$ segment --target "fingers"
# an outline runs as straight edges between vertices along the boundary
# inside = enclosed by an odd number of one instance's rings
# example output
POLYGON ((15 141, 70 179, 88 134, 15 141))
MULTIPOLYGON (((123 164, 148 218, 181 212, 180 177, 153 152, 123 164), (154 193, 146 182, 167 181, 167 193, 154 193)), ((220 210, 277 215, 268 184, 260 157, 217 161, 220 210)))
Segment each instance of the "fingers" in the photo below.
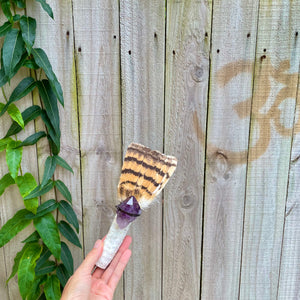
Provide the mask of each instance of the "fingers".
POLYGON ((124 270, 130 258, 131 254, 131 250, 129 249, 127 249, 123 254, 120 259, 109 280, 108 285, 114 291, 119 281, 122 276, 124 270))
POLYGON ((88 254, 82 263, 77 270, 79 272, 88 273, 86 274, 91 274, 91 272, 96 263, 100 257, 102 253, 103 249, 103 241, 101 240, 97 240, 94 246, 94 247, 88 254))
POLYGON ((112 261, 101 277, 101 278, 104 282, 108 282, 120 260, 120 259, 125 251, 128 249, 132 241, 132 239, 130 236, 126 236, 115 257, 114 257, 112 261))

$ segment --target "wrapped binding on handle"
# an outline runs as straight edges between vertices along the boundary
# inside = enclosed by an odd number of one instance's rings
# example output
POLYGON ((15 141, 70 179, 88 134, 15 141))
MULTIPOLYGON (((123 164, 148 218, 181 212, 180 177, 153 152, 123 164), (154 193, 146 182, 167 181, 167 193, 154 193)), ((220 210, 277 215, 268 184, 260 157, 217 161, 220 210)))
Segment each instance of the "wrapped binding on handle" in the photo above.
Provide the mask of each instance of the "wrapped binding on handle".
POLYGON ((96 264, 100 268, 105 269, 109 264, 115 255, 123 241, 131 224, 141 213, 141 209, 147 209, 154 199, 162 190, 176 169, 177 163, 177 159, 172 156, 168 156, 157 151, 152 150, 140 144, 131 143, 128 148, 125 156, 118 188, 118 194, 120 203, 117 207, 117 212, 104 242, 104 247, 102 256, 96 264))

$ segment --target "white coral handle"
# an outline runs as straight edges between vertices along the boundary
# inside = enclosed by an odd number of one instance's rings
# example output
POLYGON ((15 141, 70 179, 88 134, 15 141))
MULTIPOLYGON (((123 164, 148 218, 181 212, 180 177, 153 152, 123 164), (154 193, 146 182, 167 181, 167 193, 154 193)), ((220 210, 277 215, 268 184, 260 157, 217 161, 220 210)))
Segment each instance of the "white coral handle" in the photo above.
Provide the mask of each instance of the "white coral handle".
POLYGON ((104 241, 104 247, 103 252, 100 258, 96 264, 97 267, 104 269, 108 266, 120 247, 123 241, 124 240, 130 226, 130 224, 121 230, 118 224, 117 225, 116 219, 116 215, 111 225, 108 233, 104 241))

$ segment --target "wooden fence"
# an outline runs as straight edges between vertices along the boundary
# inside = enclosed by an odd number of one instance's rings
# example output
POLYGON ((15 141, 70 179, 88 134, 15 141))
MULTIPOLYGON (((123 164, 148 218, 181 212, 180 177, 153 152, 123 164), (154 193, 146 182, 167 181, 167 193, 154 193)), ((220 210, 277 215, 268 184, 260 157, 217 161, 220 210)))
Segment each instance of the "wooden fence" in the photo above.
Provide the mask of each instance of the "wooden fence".
MULTIPOLYGON (((176 156, 179 162, 175 175, 168 184, 159 202, 137 220, 131 230, 133 255, 115 295, 115 299, 150 299, 179 300, 214 299, 300 299, 300 105, 299 72, 300 48, 300 2, 293 0, 91 0, 48 0, 54 11, 54 21, 47 16, 38 3, 27 0, 27 13, 37 18, 38 28, 36 44, 46 51, 64 91, 65 109, 60 109, 62 138, 61 154, 73 167, 74 175, 61 169, 56 170, 55 178, 62 178, 72 192, 74 205, 80 224, 80 234, 83 250, 72 248, 76 268, 93 245, 95 240, 106 233, 114 214, 117 186, 124 153, 130 142, 135 141, 176 156)), ((0 283, 1 299, 20 299, 16 280, 12 280, 5 288, 5 280, 9 276, 15 254, 20 248, 23 235, 19 236, 0 250, 0 283)), ((41 140, 37 146, 24 149, 22 169, 33 172, 40 179, 47 154, 47 142, 41 140)), ((14 187, 8 189, 0 199, 2 224, 24 205, 14 187)), ((22 140, 43 125, 38 119, 27 131, 20 134, 22 140)), ((18 105, 21 110, 38 101, 34 94, 18 105)), ((0 155, 0 176, 6 173, 5 157, 0 155)), ((1 137, 9 125, 0 118, 1 137)), ((17 79, 4 89, 9 93, 20 80, 17 79)))

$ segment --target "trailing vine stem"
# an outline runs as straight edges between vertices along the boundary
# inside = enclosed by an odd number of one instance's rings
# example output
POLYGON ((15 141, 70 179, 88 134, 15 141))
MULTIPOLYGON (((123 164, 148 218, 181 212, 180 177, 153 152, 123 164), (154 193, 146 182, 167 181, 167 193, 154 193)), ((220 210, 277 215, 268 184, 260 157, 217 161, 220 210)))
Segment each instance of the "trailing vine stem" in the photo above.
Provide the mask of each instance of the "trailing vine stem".
MULTIPOLYGON (((16 255, 10 276, 7 282, 17 274, 19 290, 23 299, 60 299, 62 289, 73 272, 73 259, 68 245, 60 239, 62 235, 74 245, 81 247, 77 234, 80 230, 76 214, 73 209, 71 193, 63 181, 55 178, 55 170, 58 165, 73 173, 73 171, 69 164, 60 156, 60 140, 61 136, 58 103, 64 105, 62 88, 43 49, 34 47, 36 32, 36 20, 32 17, 27 15, 26 6, 26 0, 0 0, 1 9, 7 20, 0 28, 0 38, 4 39, 1 53, 0 85, 5 103, 0 102, 0 117, 5 114, 9 115, 11 124, 4 136, 0 137, 0 159, 4 154, 8 169, 8 173, 0 175, 0 197, 10 185, 16 185, 24 202, 24 208, 16 212, 0 229, 0 248, 12 240, 22 230, 32 223, 35 231, 23 240, 21 249, 16 255), (47 137, 49 145, 49 154, 45 162, 43 176, 37 181, 30 172, 24 174, 21 167, 23 148, 32 145, 36 145, 40 139, 47 137), (36 122, 37 118, 41 119, 45 126, 45 130, 39 131, 35 125, 35 132, 23 140, 19 140, 18 134, 32 121, 36 122), (8 98, 3 87, 12 80, 19 80, 16 75, 21 68, 26 68, 30 71, 27 76, 20 81, 8 98), (15 103, 31 93, 34 100, 37 92, 40 100, 21 112, 15 103), (40 196, 46 197, 48 192, 54 188, 55 199, 49 199, 40 203, 40 196), (17 8, 24 11, 23 15, 17 14, 17 8), (58 200, 58 191, 62 194, 63 200, 58 200)), ((45 0, 30 0, 39 3, 44 11, 53 19, 52 9, 45 0)))

